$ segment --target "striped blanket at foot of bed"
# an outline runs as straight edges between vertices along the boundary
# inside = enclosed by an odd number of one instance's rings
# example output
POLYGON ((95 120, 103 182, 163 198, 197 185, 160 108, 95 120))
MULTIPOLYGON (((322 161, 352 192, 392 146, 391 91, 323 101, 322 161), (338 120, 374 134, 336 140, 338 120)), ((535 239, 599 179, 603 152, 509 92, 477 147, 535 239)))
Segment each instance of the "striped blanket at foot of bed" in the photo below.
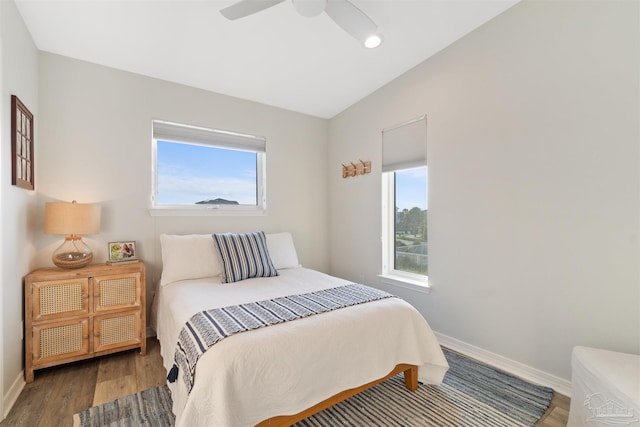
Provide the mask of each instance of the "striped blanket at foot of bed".
POLYGON ((214 344, 231 335, 310 316, 394 296, 389 293, 360 284, 352 284, 303 294, 287 296, 261 301, 232 306, 201 311, 190 318, 180 332, 174 359, 174 364, 167 377, 169 382, 175 382, 181 370, 189 394, 191 390, 197 362, 201 355, 214 344))

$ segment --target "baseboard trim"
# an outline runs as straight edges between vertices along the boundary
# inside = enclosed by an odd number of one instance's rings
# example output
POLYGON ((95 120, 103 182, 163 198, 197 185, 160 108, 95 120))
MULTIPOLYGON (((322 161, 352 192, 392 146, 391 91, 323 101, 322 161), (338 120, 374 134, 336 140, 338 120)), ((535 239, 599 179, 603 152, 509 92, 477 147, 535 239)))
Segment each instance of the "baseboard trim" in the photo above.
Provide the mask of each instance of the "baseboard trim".
POLYGON ((16 402, 21 392, 24 388, 26 384, 24 377, 24 369, 19 374, 6 394, 3 399, 3 409, 4 407, 3 419, 5 419, 8 415, 13 406, 16 402))
POLYGON ((557 392, 565 396, 571 397, 571 381, 556 376, 521 363, 459 340, 437 332, 434 332, 440 344, 445 347, 505 371, 511 374, 533 383, 552 388, 557 392))

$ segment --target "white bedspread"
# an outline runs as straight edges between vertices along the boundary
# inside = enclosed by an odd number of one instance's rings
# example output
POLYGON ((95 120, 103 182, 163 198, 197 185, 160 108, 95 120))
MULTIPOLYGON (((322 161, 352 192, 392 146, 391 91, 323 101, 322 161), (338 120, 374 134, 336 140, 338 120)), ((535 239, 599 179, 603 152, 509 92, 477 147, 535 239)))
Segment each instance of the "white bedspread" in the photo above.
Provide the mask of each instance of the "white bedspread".
MULTIPOLYGON (((419 380, 426 383, 440 383, 448 367, 440 347, 425 319, 409 304, 398 298, 388 298, 234 335, 223 340, 207 351, 198 362, 193 390, 188 396, 182 377, 170 385, 177 426, 202 426, 233 427, 252 426, 273 416, 295 414, 342 391, 365 384, 388 374, 399 363, 419 365, 419 380)), ((231 284, 219 284, 219 278, 187 280, 169 284, 159 289, 154 302, 154 319, 164 365, 168 371, 172 366, 178 335, 185 322, 194 314, 203 310, 345 285, 349 282, 310 269, 296 268, 281 270, 278 277, 245 280, 231 284)))

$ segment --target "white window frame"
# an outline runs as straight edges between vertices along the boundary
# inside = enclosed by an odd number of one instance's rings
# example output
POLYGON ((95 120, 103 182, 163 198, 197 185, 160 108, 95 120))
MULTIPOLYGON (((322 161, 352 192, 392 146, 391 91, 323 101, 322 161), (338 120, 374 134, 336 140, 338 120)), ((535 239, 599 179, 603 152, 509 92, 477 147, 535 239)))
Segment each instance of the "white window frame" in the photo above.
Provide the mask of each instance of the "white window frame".
POLYGON ((395 269, 395 207, 395 171, 421 166, 427 166, 426 155, 426 116, 420 116, 382 131, 382 204, 381 224, 382 262, 380 280, 384 283, 403 287, 429 294, 430 284, 427 276, 395 269))
POLYGON ((395 269, 395 178, 395 171, 382 173, 382 272, 379 276, 384 282, 424 292, 428 292, 430 287, 429 285, 428 276, 395 269))
POLYGON ((183 124, 153 119, 152 128, 152 188, 149 211, 152 216, 207 216, 211 215, 232 216, 255 216, 266 215, 266 139, 259 136, 183 124), (257 190, 256 205, 239 205, 221 204, 217 205, 205 204, 156 204, 158 187, 158 141, 159 141, 206 146, 225 149, 246 151, 256 153, 256 178, 257 190))

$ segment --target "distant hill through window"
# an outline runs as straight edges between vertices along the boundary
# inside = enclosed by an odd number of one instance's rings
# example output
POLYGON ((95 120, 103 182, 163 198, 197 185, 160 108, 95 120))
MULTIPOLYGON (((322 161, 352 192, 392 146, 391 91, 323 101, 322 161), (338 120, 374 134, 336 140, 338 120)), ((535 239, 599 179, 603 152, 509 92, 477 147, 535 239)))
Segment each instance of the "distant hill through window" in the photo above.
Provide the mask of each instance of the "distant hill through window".
POLYGON ((223 205, 221 204, 230 205, 239 205, 238 201, 222 199, 220 198, 215 198, 217 199, 196 202, 196 204, 208 204, 223 205))

